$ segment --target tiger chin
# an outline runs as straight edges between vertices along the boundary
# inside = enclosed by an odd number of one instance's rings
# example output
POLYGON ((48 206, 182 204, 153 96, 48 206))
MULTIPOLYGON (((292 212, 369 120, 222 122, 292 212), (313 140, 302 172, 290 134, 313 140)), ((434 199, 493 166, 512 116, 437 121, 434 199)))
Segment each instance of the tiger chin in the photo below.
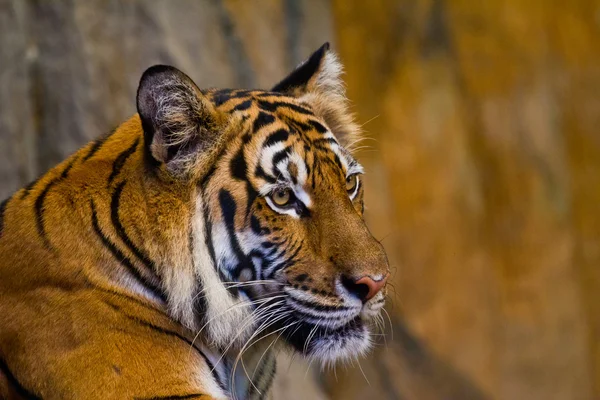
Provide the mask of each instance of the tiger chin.
POLYGON ((112 132, 92 142, 0 204, 0 398, 29 398, 60 399, 264 398, 269 392, 275 370, 275 353, 282 345, 326 364, 354 358, 369 351, 372 325, 384 305, 389 267, 384 250, 365 225, 363 169, 350 152, 361 134, 349 111, 338 59, 326 43, 270 90, 200 89, 186 74, 170 66, 153 66, 142 75, 137 94, 137 113, 112 132))

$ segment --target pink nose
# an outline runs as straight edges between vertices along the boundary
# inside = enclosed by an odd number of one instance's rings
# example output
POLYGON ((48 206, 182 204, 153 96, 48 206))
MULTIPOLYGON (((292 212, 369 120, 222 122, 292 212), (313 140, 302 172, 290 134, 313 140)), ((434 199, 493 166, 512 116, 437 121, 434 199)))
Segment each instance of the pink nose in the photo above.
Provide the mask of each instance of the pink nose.
POLYGON ((342 278, 342 282, 347 290, 353 295, 357 297, 364 303, 374 297, 385 285, 388 275, 377 281, 367 275, 355 280, 350 278, 342 278))
POLYGON ((385 285, 387 280, 387 275, 381 279, 377 281, 373 280, 370 276, 365 276, 359 279, 354 284, 360 288, 361 292, 366 293, 362 297, 363 302, 367 301, 374 297, 385 285))

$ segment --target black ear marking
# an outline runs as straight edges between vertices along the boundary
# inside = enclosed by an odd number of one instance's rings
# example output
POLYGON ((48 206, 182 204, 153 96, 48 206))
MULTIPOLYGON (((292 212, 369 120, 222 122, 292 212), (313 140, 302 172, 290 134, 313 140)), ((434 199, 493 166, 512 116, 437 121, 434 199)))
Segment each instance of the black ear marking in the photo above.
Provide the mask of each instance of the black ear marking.
POLYGON ((141 78, 137 93, 137 107, 144 132, 144 143, 149 160, 156 165, 164 162, 172 172, 184 172, 185 168, 194 160, 194 152, 198 152, 213 143, 216 132, 214 119, 215 113, 214 107, 202 94, 200 90, 188 76, 174 67, 163 65, 156 65, 146 70, 141 78))
POLYGON ((305 61, 300 65, 289 75, 277 84, 271 89, 274 92, 287 93, 292 91, 297 88, 304 88, 319 71, 321 69, 322 63, 326 54, 330 50, 330 45, 327 41, 305 61))
POLYGON ((354 143, 360 132, 360 128, 354 121, 346 95, 345 85, 342 79, 343 67, 335 53, 330 50, 329 43, 325 43, 302 64, 283 80, 273 87, 272 91, 281 93, 287 96, 298 98, 310 105, 314 114, 322 119, 328 127, 320 124, 312 126, 320 132, 331 131, 343 146, 354 143))

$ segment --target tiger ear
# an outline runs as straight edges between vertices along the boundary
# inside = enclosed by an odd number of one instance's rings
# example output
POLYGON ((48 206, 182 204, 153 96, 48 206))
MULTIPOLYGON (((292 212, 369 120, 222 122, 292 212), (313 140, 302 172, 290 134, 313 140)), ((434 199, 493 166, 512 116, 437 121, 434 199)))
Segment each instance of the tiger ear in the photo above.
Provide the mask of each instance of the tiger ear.
POLYGON ((328 125, 334 134, 344 146, 354 142, 359 133, 359 128, 353 120, 353 115, 349 112, 348 101, 345 94, 345 86, 341 77, 343 68, 336 55, 330 48, 329 43, 325 43, 306 60, 297 67, 294 71, 272 88, 272 91, 281 93, 298 98, 312 105, 316 115, 320 116, 328 125))
POLYGON ((213 105, 201 92, 194 82, 185 74, 174 67, 162 65, 156 65, 146 70, 141 78, 137 93, 137 109, 143 126, 146 152, 151 162, 156 165, 165 164, 168 171, 178 176, 184 176, 190 173, 206 151, 217 142, 219 131, 219 116, 213 105))

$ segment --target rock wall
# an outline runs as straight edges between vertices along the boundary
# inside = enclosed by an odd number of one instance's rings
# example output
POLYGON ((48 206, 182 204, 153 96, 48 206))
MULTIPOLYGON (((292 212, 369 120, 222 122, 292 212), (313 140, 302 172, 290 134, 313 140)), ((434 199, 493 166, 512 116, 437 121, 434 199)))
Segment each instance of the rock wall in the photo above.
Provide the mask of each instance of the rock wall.
POLYGON ((600 399, 600 122, 600 3, 593 1, 546 2, 542 1, 447 1, 443 0, 358 2, 336 0, 334 4, 338 48, 347 66, 349 93, 371 139, 361 159, 367 164, 369 217, 375 235, 382 239, 395 265, 392 318, 395 322, 393 341, 361 365, 372 386, 365 385, 361 372, 354 369, 330 381, 335 398, 357 398, 377 393, 373 398, 430 399, 600 399))

